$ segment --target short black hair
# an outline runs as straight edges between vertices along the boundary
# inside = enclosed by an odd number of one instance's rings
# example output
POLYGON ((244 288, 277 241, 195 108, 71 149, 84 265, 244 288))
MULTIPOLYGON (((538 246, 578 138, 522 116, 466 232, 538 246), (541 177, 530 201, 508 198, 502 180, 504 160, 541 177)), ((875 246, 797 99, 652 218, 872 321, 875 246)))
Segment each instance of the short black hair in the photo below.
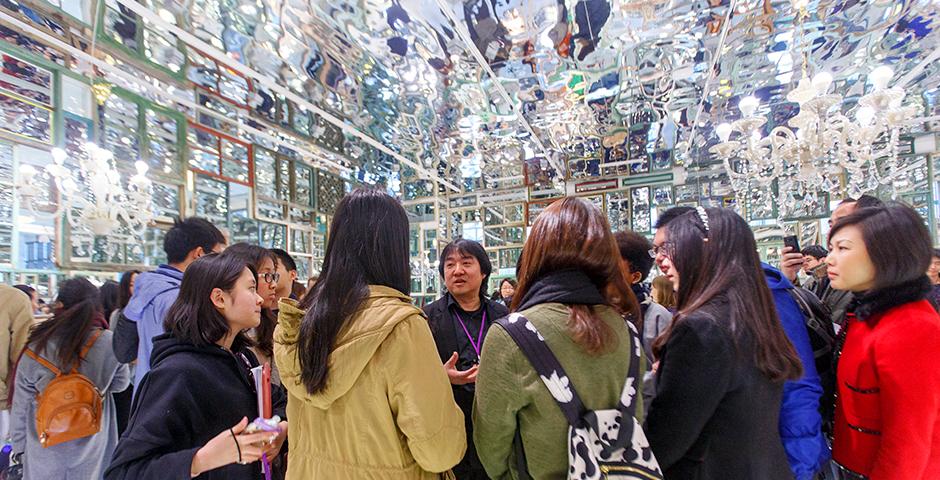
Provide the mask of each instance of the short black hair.
POLYGON ((614 234, 621 256, 624 260, 628 262, 632 271, 640 273, 641 277, 640 282, 645 281, 653 265, 654 260, 648 253, 654 247, 648 238, 633 231, 621 231, 614 234))
POLYGON ((284 250, 279 248, 270 248, 269 251, 274 254, 285 267, 288 272, 297 270, 296 262, 289 253, 284 250))
POLYGON ((940 249, 936 248, 934 248, 932 253, 933 257, 940 258, 940 249))
POLYGON ((811 245, 804 248, 801 252, 804 256, 811 256, 818 260, 827 256, 828 252, 825 248, 820 245, 811 245))
POLYGON ((178 263, 184 261, 190 252, 201 246, 205 254, 211 253, 217 245, 226 243, 226 239, 220 230, 207 220, 199 217, 189 217, 184 219, 177 218, 172 228, 165 234, 163 247, 169 263, 178 263))
POLYGON ((655 225, 655 229, 663 228, 675 219, 687 213, 695 210, 694 208, 686 206, 679 206, 668 209, 659 216, 655 225))
POLYGON ((483 246, 476 241, 460 238, 445 246, 440 255, 438 268, 441 278, 444 279, 444 267, 446 258, 453 253, 474 257, 478 262, 480 266, 481 272, 484 276, 480 288, 480 294, 485 297, 489 278, 492 272, 492 264, 483 246))
POLYGON ((829 240, 844 227, 856 225, 862 233, 863 240, 875 270, 874 291, 886 291, 904 283, 913 281, 924 276, 929 266, 934 250, 931 243, 929 232, 922 217, 910 206, 897 202, 891 202, 883 206, 860 208, 853 213, 839 219, 829 232, 829 240), (905 245, 904 249, 897 248, 898 245, 905 245))
POLYGON ((856 208, 881 207, 885 205, 883 201, 873 196, 865 194, 859 197, 856 201, 856 208))
POLYGON ((32 300, 32 295, 36 290, 32 287, 28 285, 22 284, 18 284, 13 286, 13 288, 15 288, 25 293, 30 300, 32 300))

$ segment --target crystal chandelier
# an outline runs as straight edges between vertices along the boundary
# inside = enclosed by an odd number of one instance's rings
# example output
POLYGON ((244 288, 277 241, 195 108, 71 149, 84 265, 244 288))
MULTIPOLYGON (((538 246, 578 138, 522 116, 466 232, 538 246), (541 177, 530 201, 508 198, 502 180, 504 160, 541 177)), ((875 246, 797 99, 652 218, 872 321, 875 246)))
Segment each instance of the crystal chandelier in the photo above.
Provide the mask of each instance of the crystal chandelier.
MULTIPOLYGON (((66 166, 67 153, 59 148, 52 149, 53 162, 45 167, 45 171, 52 179, 60 196, 52 218, 66 218, 70 226, 77 229, 86 228, 97 236, 106 236, 118 233, 122 226, 133 238, 143 239, 147 227, 153 219, 152 206, 153 187, 151 182, 146 176, 148 165, 140 160, 135 163, 137 173, 129 178, 126 192, 122 185, 121 176, 114 165, 112 153, 90 142, 83 145, 87 154, 78 160, 79 173, 66 166)), ((33 216, 37 215, 35 202, 43 194, 34 182, 39 171, 31 165, 24 165, 19 169, 20 179, 17 185, 18 194, 23 204, 33 216)))
POLYGON ((799 104, 799 113, 788 121, 788 126, 776 126, 764 137, 763 128, 767 119, 755 114, 760 102, 756 97, 744 97, 739 103, 742 119, 718 125, 714 131, 721 141, 709 151, 722 161, 741 206, 748 196, 767 202, 774 198, 778 206, 778 217, 790 216, 811 205, 811 212, 824 198, 820 193, 838 191, 841 187, 839 176, 845 174, 847 184, 843 193, 856 197, 881 185, 896 185, 895 177, 903 173, 898 164, 898 150, 900 133, 917 114, 917 106, 901 105, 906 93, 901 87, 887 87, 894 73, 887 65, 873 69, 868 78, 874 89, 859 99, 853 120, 842 113, 843 96, 829 92, 833 77, 823 71, 810 80, 804 75, 796 88, 787 95, 787 100, 799 104), (760 198, 761 192, 773 192, 775 187, 776 193, 760 198))

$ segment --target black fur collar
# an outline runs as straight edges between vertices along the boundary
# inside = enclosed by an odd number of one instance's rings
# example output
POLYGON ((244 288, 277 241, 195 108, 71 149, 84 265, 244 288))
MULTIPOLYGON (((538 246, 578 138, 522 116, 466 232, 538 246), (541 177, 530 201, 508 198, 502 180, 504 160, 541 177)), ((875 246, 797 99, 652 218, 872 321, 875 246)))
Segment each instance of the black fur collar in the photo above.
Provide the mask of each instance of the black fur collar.
POLYGON ((926 298, 927 293, 932 289, 929 278, 925 275, 917 279, 888 288, 868 292, 856 295, 852 308, 857 318, 864 321, 875 320, 878 315, 898 306, 926 298))

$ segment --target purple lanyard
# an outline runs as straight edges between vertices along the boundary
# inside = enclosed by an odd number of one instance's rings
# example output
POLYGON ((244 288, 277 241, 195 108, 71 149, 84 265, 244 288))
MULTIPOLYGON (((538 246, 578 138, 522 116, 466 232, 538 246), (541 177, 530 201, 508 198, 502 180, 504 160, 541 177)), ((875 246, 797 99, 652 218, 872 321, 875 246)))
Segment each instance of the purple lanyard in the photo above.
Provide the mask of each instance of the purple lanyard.
POLYGON ((458 313, 454 310, 454 314, 467 336, 478 358, 480 357, 482 345, 484 330, 486 322, 486 311, 484 306, 484 309, 481 324, 476 343, 475 342, 466 325, 458 313))

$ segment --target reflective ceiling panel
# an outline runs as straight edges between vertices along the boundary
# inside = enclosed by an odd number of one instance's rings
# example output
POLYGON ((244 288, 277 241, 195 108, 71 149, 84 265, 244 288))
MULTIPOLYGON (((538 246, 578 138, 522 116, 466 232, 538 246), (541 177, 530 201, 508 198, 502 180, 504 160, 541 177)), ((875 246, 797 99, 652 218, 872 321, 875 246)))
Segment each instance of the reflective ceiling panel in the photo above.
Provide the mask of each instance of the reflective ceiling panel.
MULTIPOLYGON (((650 173, 684 163, 689 168, 714 169, 706 147, 716 142, 712 126, 738 117, 737 102, 744 95, 758 96, 774 127, 797 113, 797 106, 784 99, 802 76, 828 70, 847 100, 846 109, 866 90, 866 74, 878 65, 889 64, 925 107, 925 115, 938 115, 940 2, 932 1, 624 0, 194 0, 185 7, 170 0, 160 8, 175 6, 183 27, 386 146, 468 191, 522 185, 524 163, 552 172, 539 178, 569 178, 650 173), (806 3, 805 10, 795 9, 793 3, 806 3)), ((414 180, 416 172, 317 116, 287 104, 292 116, 278 119, 280 98, 255 85, 244 101, 272 122, 292 122, 316 137, 317 143, 347 163, 361 180, 394 182, 414 180)), ((245 83, 235 78, 221 79, 218 87, 232 95, 244 94, 245 83)))

